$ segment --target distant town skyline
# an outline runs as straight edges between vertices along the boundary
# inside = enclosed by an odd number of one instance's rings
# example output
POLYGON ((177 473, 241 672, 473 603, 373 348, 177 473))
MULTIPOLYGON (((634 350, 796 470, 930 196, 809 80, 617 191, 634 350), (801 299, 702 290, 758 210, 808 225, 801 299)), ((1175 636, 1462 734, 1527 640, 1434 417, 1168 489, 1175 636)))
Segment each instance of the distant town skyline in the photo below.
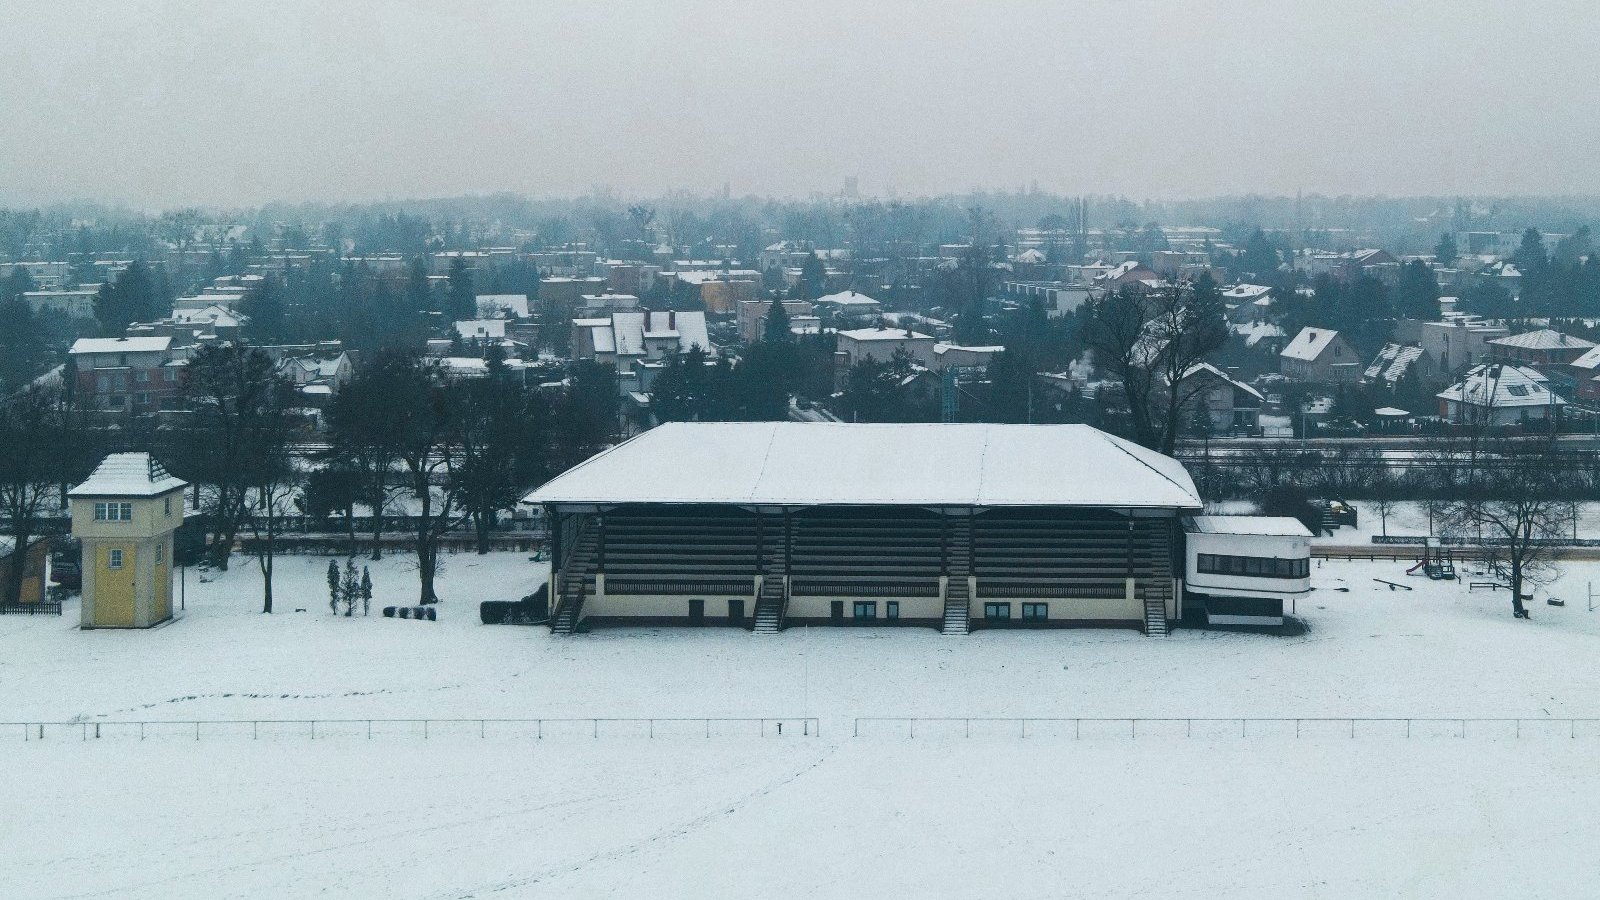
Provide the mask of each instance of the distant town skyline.
POLYGON ((1310 9, 1258 2, 932 4, 815 2, 806 6, 696 2, 605 4, 286 2, 263 6, 152 0, 114 4, 21 2, 8 9, 8 50, 0 60, 0 102, 8 121, 0 146, 0 205, 93 200, 144 208, 451 196, 509 191, 537 196, 573 196, 603 185, 626 197, 678 190, 798 197, 836 193, 853 177, 863 196, 911 196, 1023 188, 1169 199, 1248 193, 1411 196, 1600 194, 1600 122, 1582 85, 1600 26, 1583 3, 1424 5, 1406 10, 1364 1, 1310 9))

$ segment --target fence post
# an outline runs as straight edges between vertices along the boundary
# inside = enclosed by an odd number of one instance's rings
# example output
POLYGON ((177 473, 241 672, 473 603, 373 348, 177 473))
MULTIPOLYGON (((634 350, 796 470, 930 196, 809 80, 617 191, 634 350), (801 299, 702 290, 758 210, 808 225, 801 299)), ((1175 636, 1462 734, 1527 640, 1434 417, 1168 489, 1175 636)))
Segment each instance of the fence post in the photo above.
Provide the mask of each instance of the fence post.
POLYGON ((485 736, 485 725, 484 720, 480 719, 480 739, 483 739, 485 736))
POLYGON ((95 736, 98 740, 101 736, 100 723, 96 721, 95 726, 95 736))
POLYGON ((309 723, 311 740, 315 740, 316 738, 315 728, 316 720, 310 720, 309 723))
POLYGON ((197 720, 195 723, 195 740, 199 742, 200 736, 200 722, 197 720))
POLYGON ((424 731, 424 736, 425 740, 429 738, 429 720, 423 719, 424 731))

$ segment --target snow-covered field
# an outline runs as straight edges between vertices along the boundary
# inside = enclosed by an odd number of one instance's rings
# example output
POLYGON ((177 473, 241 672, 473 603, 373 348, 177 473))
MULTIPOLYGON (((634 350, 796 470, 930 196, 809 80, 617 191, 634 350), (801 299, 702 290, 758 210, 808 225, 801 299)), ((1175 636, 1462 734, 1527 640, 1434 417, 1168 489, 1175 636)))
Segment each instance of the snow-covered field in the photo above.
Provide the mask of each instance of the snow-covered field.
POLYGON ((1163 640, 1120 631, 989 632, 948 639, 930 630, 810 629, 760 639, 744 631, 637 629, 557 639, 543 629, 477 625, 476 600, 518 598, 547 574, 523 554, 447 557, 440 622, 384 620, 375 608, 412 599, 416 578, 399 557, 374 565, 374 616, 346 620, 327 613, 324 557, 289 557, 280 562, 277 615, 260 615, 258 575, 245 563, 203 583, 191 569, 183 618, 148 632, 77 632, 75 604, 60 618, 0 617, 0 721, 370 718, 817 716, 823 736, 734 734, 718 737, 476 735, 476 729, 309 735, 288 727, 252 742, 247 733, 114 732, 97 741, 57 731, 44 743, 0 726, 0 897, 942 896, 1589 897, 1600 891, 1592 840, 1600 831, 1600 727, 1575 740, 1529 723, 1521 741, 1492 726, 1457 737, 1399 738, 1313 727, 1307 737, 1112 736, 1076 741, 1042 728, 1024 740, 1005 729, 969 739, 885 726, 852 738, 855 716, 1446 717, 1539 719, 1600 716, 1600 611, 1588 612, 1584 591, 1600 564, 1575 564, 1539 598, 1530 623, 1511 619, 1506 596, 1403 575, 1403 563, 1324 563, 1313 570, 1316 592, 1297 606, 1310 631, 1297 638, 1181 630, 1163 640))

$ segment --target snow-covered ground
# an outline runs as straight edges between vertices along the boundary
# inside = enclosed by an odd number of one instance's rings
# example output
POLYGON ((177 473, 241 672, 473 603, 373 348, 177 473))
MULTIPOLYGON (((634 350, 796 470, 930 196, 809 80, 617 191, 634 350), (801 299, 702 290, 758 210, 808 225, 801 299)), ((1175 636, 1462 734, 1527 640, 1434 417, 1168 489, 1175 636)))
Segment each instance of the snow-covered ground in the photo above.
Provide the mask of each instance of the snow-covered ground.
POLYGON ((478 625, 475 601, 523 596, 547 575, 524 554, 448 556, 438 623, 380 619, 376 607, 413 599, 416 577, 399 556, 373 565, 374 616, 347 620, 327 613, 324 556, 280 560, 277 615, 259 614, 259 576, 245 564, 202 583, 192 569, 180 620, 148 632, 77 632, 75 603, 62 618, 0 617, 0 721, 602 716, 817 716, 823 736, 599 737, 397 731, 311 738, 295 728, 265 736, 114 733, 87 742, 59 732, 43 743, 0 726, 0 897, 911 896, 1591 897, 1600 892, 1591 839, 1600 831, 1600 727, 1575 740, 1530 726, 1521 741, 1489 726, 1465 739, 1387 737, 1319 729, 1306 738, 1070 737, 1000 733, 966 739, 886 727, 852 738, 854 716, 1585 717, 1600 715, 1600 611, 1588 612, 1584 593, 1600 564, 1571 564, 1527 622, 1512 620, 1506 596, 1403 575, 1403 563, 1322 562, 1312 572, 1317 591, 1297 606, 1310 631, 1294 638, 1182 630, 1163 640, 1106 630, 984 632, 950 639, 929 630, 801 629, 762 639, 740 630, 623 629, 561 639, 537 628, 478 625))

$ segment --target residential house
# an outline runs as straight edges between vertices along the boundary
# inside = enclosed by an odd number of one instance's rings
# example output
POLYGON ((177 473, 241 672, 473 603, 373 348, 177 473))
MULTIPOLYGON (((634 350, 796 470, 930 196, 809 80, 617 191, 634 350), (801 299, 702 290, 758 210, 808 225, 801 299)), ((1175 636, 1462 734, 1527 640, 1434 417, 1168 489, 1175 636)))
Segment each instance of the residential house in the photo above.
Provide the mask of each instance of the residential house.
MULTIPOLYGON (((736 310, 738 332, 740 340, 748 343, 757 341, 761 339, 773 301, 761 299, 740 300, 736 310)), ((792 325, 797 317, 812 318, 814 308, 812 302, 801 300, 782 300, 783 307, 790 319, 792 325)))
POLYGON ((1186 417, 1184 424, 1197 424, 1203 415, 1204 421, 1211 432, 1218 433, 1256 429, 1259 424, 1259 417, 1264 398, 1260 392, 1209 363, 1199 363, 1189 370, 1182 382, 1182 394, 1187 396, 1184 409, 1186 417))
POLYGON ((1351 383, 1360 379, 1364 369, 1355 351, 1336 330, 1316 327, 1305 327, 1280 352, 1280 373, 1296 381, 1314 383, 1351 383))
POLYGON ((822 296, 815 301, 815 311, 825 318, 830 316, 840 321, 856 321, 874 318, 882 314, 882 304, 869 296, 852 290, 848 290, 822 296))
POLYGON ((1487 343, 1494 357, 1498 360, 1536 366, 1567 366, 1596 346, 1594 342, 1548 329, 1542 329, 1491 339, 1487 343))
POLYGON ((1508 335, 1508 330, 1502 326, 1492 325, 1469 316, 1455 315, 1438 322, 1423 322, 1418 324, 1417 341, 1436 361, 1441 373, 1456 372, 1485 361, 1493 354, 1489 341, 1508 335))
POLYGON ((1440 402, 1440 415, 1451 422, 1496 427, 1556 419, 1566 402, 1549 389, 1547 378, 1537 370, 1529 367, 1495 363, 1476 366, 1469 370, 1463 379, 1437 395, 1440 402))
POLYGON ((891 359, 897 352, 904 351, 912 356, 920 365, 932 368, 935 360, 934 351, 936 341, 932 336, 908 329, 884 328, 873 327, 839 331, 837 335, 837 352, 842 369, 846 370, 857 363, 872 359, 882 362, 891 359))
POLYGON ((1392 389, 1409 375, 1423 381, 1437 377, 1438 367, 1431 355, 1418 344, 1404 344, 1391 342, 1384 346, 1363 373, 1363 380, 1369 384, 1377 384, 1392 389))
POLYGON ((186 352, 177 347, 172 336, 77 339, 68 352, 76 376, 75 391, 94 408, 100 410, 145 413, 174 407, 181 388, 186 352))
POLYGON ((1228 310, 1227 315, 1229 321, 1238 324, 1245 324, 1264 321, 1269 317, 1273 303, 1272 293, 1273 289, 1269 286, 1248 284, 1237 284, 1222 292, 1221 297, 1228 310))
POLYGON ((22 293, 22 300, 34 314, 47 313, 57 313, 78 319, 92 319, 96 316, 94 307, 97 290, 79 288, 70 290, 52 290, 30 291, 22 293))
POLYGON ((573 319, 573 350, 576 359, 589 359, 616 367, 619 389, 625 395, 636 393, 647 394, 654 376, 669 358, 698 346, 710 356, 716 356, 716 351, 708 336, 705 313, 698 311, 659 311, 640 310, 612 312, 609 316, 573 319))

